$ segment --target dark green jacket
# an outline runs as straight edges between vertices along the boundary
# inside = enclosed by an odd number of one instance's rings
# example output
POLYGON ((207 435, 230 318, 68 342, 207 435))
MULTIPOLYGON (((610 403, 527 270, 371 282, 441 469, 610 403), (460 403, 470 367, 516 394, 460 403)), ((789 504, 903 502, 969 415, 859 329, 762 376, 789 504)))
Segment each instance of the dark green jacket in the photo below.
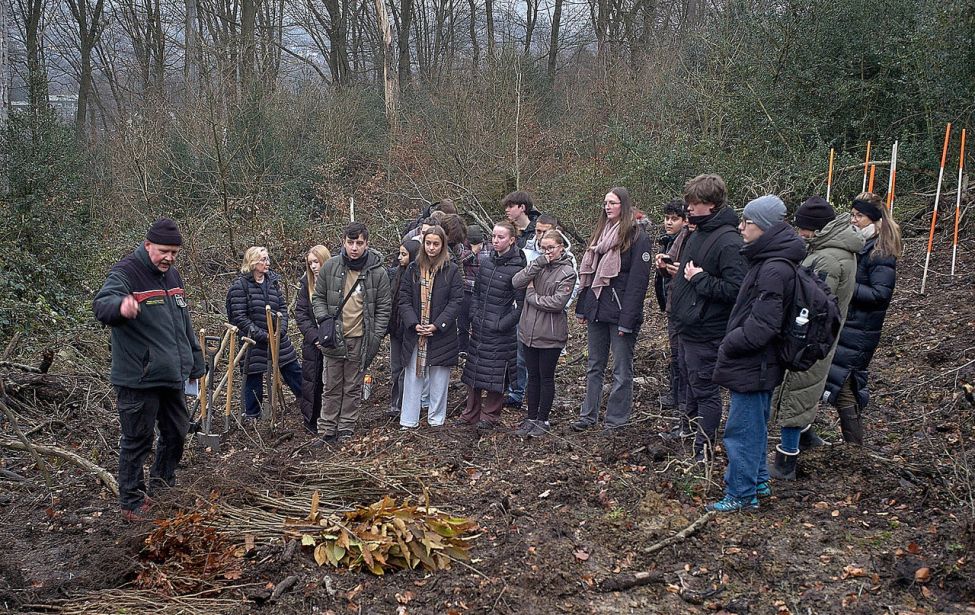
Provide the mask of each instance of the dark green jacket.
MULTIPOLYGON (((381 342, 387 331, 392 309, 392 301, 388 274, 383 265, 383 259, 377 251, 369 248, 367 262, 360 274, 360 288, 365 294, 363 302, 363 342, 359 359, 361 372, 366 370, 378 352, 381 342)), ((312 300, 312 307, 316 320, 320 322, 327 317, 334 316, 345 295, 343 290, 348 269, 341 253, 325 262, 318 274, 312 300)), ((343 335, 341 318, 337 318, 335 325, 337 347, 323 350, 324 356, 328 359, 352 360, 357 357, 348 357, 343 335)))
MULTIPOLYGON (((857 256, 865 241, 853 230, 846 215, 836 218, 807 241, 807 255, 800 265, 810 267, 823 277, 837 299, 841 317, 845 321, 848 307, 854 290, 857 267, 857 256)), ((772 411, 774 418, 782 427, 804 427, 812 422, 815 418, 819 402, 823 394, 836 346, 836 342, 828 355, 803 372, 786 372, 783 381, 773 394, 772 411)))
POLYGON ((174 267, 163 274, 151 262, 146 248, 141 244, 130 254, 113 266, 103 286, 96 295, 93 304, 94 315, 100 322, 111 327, 112 366, 110 379, 113 385, 139 389, 158 387, 182 388, 185 380, 198 378, 205 373, 205 364, 199 343, 192 326, 181 277, 174 267), (128 294, 134 296, 139 303, 140 311, 136 318, 130 320, 123 317, 120 312, 121 303, 128 294))

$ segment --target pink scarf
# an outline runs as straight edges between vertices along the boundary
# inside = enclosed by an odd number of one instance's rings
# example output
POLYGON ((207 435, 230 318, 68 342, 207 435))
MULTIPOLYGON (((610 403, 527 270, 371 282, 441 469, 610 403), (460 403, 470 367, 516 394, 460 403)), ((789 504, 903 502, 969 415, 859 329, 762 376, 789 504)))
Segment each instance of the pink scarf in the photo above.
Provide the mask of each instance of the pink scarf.
POLYGON ((620 223, 618 222, 604 228, 602 234, 594 244, 588 247, 583 257, 579 271, 579 282, 581 288, 590 287, 598 300, 602 288, 609 285, 612 279, 619 274, 621 267, 620 243, 619 239, 620 223))

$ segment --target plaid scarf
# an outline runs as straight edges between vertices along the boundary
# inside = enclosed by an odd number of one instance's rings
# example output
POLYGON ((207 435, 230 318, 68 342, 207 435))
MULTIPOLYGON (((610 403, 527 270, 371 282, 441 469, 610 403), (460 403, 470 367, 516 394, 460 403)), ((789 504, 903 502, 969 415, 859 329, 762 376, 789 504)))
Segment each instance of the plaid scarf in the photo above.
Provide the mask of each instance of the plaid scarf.
MULTIPOLYGON (((435 274, 429 271, 420 271, 420 325, 428 325, 430 321, 431 298, 435 274)), ((419 336, 417 346, 416 376, 419 378, 427 378, 429 371, 426 363, 427 357, 427 343, 428 337, 424 336, 419 336)))

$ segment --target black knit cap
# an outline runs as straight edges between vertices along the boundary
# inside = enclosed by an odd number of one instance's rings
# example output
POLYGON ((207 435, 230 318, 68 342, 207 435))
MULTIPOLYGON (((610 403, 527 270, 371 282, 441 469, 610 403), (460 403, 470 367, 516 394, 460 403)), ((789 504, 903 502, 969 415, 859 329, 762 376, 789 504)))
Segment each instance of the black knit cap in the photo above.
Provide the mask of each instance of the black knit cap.
POLYGON ((794 219, 796 228, 818 231, 823 229, 827 224, 836 218, 836 213, 830 204, 824 198, 817 196, 813 196, 804 201, 797 210, 794 219))
POLYGON ((147 233, 146 238, 149 242, 157 244, 165 245, 182 246, 183 240, 176 222, 168 218, 158 218, 150 227, 147 233))

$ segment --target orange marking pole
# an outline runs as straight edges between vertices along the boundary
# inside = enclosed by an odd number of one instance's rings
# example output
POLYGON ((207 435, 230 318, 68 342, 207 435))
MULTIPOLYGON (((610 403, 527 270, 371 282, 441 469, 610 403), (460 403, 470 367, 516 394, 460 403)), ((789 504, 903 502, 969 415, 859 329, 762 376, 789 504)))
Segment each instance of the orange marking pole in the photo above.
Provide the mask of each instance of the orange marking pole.
POLYGON ((867 192, 868 173, 870 164, 871 141, 868 140, 866 149, 866 153, 864 165, 863 182, 861 192, 867 192))
POLYGON ((887 208, 892 212, 895 193, 896 177, 896 173, 899 142, 895 141, 892 147, 891 164, 888 183, 887 204, 887 208))
POLYGON ((831 147, 830 152, 827 183, 826 200, 828 203, 830 200, 833 171, 834 167, 835 149, 831 147))
POLYGON ((876 169, 876 165, 871 163, 870 167, 869 180, 866 191, 872 193, 874 188, 875 173, 876 169))
POLYGON ((950 139, 951 123, 947 123, 946 129, 937 187, 929 235, 925 264, 923 272, 920 291, 923 295, 929 268, 929 264, 933 246, 933 241, 938 212, 938 209, 947 151, 950 139))
POLYGON ((960 206, 962 191, 962 180, 965 155, 966 130, 963 128, 961 136, 960 155, 958 177, 958 184, 956 202, 953 236, 953 245, 951 269, 951 276, 955 276, 955 272, 958 242, 958 234, 960 215, 960 206))

